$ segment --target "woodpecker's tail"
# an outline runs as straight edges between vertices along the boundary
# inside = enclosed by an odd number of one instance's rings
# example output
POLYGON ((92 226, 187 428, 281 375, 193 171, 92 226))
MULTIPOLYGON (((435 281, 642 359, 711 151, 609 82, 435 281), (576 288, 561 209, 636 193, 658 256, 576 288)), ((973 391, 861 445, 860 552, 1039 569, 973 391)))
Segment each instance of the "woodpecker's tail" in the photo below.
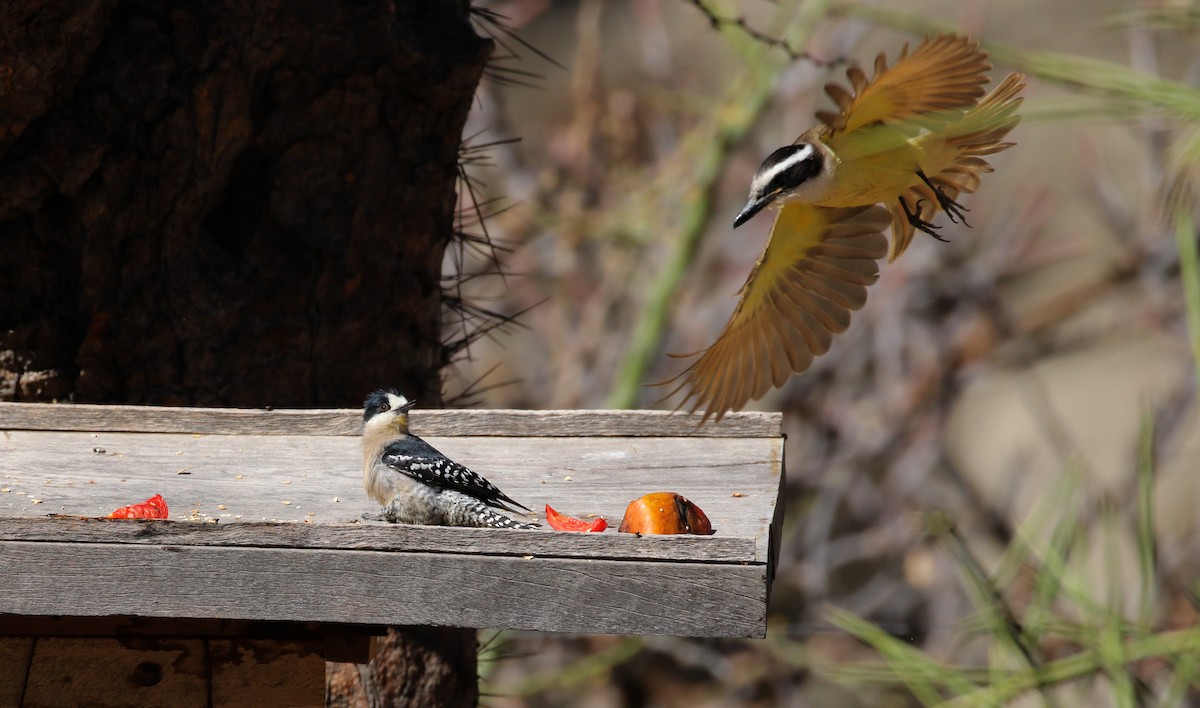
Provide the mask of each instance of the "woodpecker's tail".
POLYGON ((473 501, 462 505, 453 516, 458 518, 449 518, 450 525, 495 528, 538 529, 540 524, 519 521, 500 513, 483 502, 473 501))

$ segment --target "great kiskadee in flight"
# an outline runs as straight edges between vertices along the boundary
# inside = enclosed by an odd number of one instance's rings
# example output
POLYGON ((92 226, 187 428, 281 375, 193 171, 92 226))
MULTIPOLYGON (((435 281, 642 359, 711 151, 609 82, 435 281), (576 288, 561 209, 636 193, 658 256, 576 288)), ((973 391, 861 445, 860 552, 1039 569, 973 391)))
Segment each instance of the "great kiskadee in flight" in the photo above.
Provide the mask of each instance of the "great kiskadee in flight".
POLYGON ((878 260, 889 254, 892 261, 906 249, 917 229, 937 237, 932 218, 942 210, 952 222, 965 221, 957 196, 977 190, 981 174, 993 170, 984 158, 1014 145, 1003 140, 1017 123, 1025 77, 1012 73, 984 96, 990 66, 987 53, 967 36, 947 35, 926 39, 910 54, 906 46, 890 69, 883 53, 876 57, 872 79, 856 66, 847 71, 852 91, 831 82, 824 89, 839 107, 836 112, 818 111, 819 124, 766 158, 752 179, 748 202, 733 222, 736 229, 766 207, 778 208, 767 246, 740 292, 741 298, 731 318, 715 342, 675 379, 688 391, 681 404, 718 418, 784 383, 792 373, 803 372, 849 324, 851 312, 864 306, 868 286, 878 278, 878 260), (892 235, 890 249, 883 232, 890 224, 892 235))

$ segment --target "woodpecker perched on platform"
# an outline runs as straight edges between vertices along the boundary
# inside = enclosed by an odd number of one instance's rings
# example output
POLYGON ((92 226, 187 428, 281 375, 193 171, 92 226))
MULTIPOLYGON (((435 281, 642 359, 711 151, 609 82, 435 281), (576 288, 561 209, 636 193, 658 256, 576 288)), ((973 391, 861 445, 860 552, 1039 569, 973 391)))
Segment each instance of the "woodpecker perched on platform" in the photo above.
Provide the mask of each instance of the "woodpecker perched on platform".
POLYGON ((364 404, 363 461, 363 482, 369 497, 385 506, 378 518, 391 522, 430 525, 536 529, 538 524, 519 522, 495 510, 500 509, 515 512, 508 504, 529 511, 480 475, 448 458, 422 439, 408 432, 408 412, 415 405, 395 389, 381 389, 370 394, 364 404))

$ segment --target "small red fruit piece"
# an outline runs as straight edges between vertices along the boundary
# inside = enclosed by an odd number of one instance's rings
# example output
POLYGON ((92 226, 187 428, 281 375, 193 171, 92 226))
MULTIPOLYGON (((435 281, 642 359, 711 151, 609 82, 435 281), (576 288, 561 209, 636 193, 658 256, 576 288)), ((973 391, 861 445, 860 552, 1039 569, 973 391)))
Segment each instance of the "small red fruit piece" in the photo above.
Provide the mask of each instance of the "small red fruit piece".
POLYGON ((108 518, 129 519, 147 518, 152 519, 168 519, 168 508, 166 502, 159 493, 144 502, 125 506, 117 509, 108 515, 108 518))
POLYGON ((673 492, 659 492, 645 495, 635 500, 628 505, 619 528, 620 532, 644 534, 680 534, 711 535, 713 532, 710 521, 701 509, 685 497, 673 492))
POLYGON ((544 507, 547 524, 554 530, 573 532, 603 532, 607 527, 607 522, 602 518, 597 518, 591 522, 573 517, 561 514, 548 504, 544 507))

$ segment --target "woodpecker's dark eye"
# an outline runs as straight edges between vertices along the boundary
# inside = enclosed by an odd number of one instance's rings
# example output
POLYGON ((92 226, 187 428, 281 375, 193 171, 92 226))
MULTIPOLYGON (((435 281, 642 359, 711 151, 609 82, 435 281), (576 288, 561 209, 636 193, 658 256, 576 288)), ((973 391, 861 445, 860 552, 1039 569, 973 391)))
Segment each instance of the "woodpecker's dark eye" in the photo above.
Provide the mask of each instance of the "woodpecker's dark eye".
POLYGON ((364 422, 369 421, 372 417, 398 408, 391 402, 400 398, 398 393, 387 389, 381 389, 371 393, 364 401, 363 408, 363 416, 364 422))

